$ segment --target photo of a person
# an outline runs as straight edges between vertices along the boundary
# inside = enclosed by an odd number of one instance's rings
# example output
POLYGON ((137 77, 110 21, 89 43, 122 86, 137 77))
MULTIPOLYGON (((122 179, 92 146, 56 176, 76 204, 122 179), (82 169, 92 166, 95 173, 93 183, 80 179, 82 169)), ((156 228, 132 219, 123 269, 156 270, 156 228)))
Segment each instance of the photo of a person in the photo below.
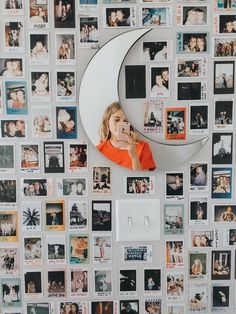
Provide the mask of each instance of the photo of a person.
POLYGON ((106 11, 106 25, 109 27, 126 27, 131 25, 130 16, 130 8, 107 8, 106 11))
POLYGON ((100 139, 100 143, 96 147, 99 151, 109 159, 118 164, 130 169, 137 170, 153 170, 156 168, 156 164, 153 158, 152 152, 150 147, 148 143, 144 141, 138 139, 137 133, 132 127, 129 134, 124 134, 127 136, 127 140, 122 142, 122 148, 119 147, 118 142, 118 123, 128 121, 120 105, 117 101, 108 106, 104 113, 99 131, 100 139))
POLYGON ((183 9, 185 16, 185 20, 183 21, 183 25, 190 25, 188 26, 197 25, 206 25, 206 16, 207 8, 205 7, 184 7, 183 9))

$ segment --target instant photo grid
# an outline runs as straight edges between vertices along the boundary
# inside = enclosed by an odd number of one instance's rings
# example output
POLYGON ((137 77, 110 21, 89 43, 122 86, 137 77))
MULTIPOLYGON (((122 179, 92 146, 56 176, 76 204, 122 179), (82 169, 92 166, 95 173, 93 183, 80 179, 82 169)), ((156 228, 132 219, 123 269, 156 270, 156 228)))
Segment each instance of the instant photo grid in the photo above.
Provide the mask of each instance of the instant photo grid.
POLYGON ((162 0, 77 0, 2 0, 0 4, 1 33, 0 62, 0 290, 0 314, 67 313, 94 314, 144 313, 170 314, 227 312, 234 313, 236 308, 235 265, 236 228, 235 167, 235 112, 236 0, 196 0, 188 1, 162 0), (178 140, 179 134, 167 134, 167 128, 171 129, 171 121, 167 121, 166 112, 184 113, 182 118, 182 140, 189 136, 210 135, 209 145, 179 169, 167 169, 166 173, 151 173, 128 172, 101 157, 91 146, 81 124, 79 113, 78 90, 85 67, 98 48, 118 34, 140 27, 153 29, 148 38, 143 38, 137 43, 135 55, 127 56, 126 70, 123 74, 126 98, 139 102, 141 129, 144 133, 161 135, 168 140, 178 140), (159 197, 162 201, 163 213, 161 219, 161 242, 116 244, 115 233, 115 199, 159 197), (138 181, 150 184, 145 192, 131 191, 132 183, 138 181), (165 70, 168 78, 161 89, 154 88, 157 78, 165 70), (137 91, 131 81, 132 76, 139 77, 141 89, 137 91), (123 10, 124 18, 119 24, 113 17, 123 10), (103 171, 108 178, 102 179, 103 171), (150 119, 151 110, 154 116, 150 119))

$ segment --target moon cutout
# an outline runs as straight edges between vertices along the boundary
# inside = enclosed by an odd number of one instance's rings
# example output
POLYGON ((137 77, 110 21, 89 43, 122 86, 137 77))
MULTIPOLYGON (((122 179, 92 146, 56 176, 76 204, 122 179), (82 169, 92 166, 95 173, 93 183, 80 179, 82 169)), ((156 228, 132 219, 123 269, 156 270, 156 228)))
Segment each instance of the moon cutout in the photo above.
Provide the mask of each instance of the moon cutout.
MULTIPOLYGON (((82 123, 86 133, 92 143, 95 147, 99 143, 98 130, 105 110, 113 101, 119 101, 118 84, 121 67, 126 56, 129 51, 136 42, 147 33, 151 31, 151 29, 138 29, 123 33, 113 38, 100 48, 90 61, 85 71, 81 81, 79 96, 79 108, 82 123)), ((198 152, 204 145, 208 141, 208 136, 190 143, 174 144, 164 143, 148 140, 153 152, 158 165, 158 170, 164 170, 171 167, 171 169, 182 164, 198 152)))

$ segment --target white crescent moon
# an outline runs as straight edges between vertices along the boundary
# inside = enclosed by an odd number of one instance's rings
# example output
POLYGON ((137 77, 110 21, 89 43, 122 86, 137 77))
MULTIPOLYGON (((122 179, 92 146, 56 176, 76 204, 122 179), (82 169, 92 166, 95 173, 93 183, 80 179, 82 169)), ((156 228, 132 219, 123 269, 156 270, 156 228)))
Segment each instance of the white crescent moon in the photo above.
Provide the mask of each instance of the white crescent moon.
MULTIPOLYGON (((138 29, 136 30, 129 31, 115 37, 102 46, 90 61, 85 71, 81 81, 79 96, 79 105, 81 120, 84 128, 91 142, 96 146, 99 142, 98 131, 103 114, 108 105, 115 101, 119 101, 118 86, 119 75, 122 64, 127 54, 133 45, 143 36, 152 29, 138 29)), ((148 140, 154 150, 157 151, 157 156, 158 170, 162 170, 175 167, 182 164, 189 159, 199 151, 207 141, 209 137, 204 137, 204 138, 191 143, 180 144, 176 145, 155 142, 148 140)))

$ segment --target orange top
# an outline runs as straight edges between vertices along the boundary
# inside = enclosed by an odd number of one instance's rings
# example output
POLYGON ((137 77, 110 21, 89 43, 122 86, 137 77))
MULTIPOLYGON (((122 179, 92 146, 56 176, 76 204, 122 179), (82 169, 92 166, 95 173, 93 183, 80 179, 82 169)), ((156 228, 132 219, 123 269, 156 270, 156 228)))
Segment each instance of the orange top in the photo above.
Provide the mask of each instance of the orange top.
MULTIPOLYGON (((110 140, 107 140, 97 145, 96 148, 104 155, 109 159, 118 164, 125 167, 132 169, 132 161, 130 155, 129 156, 128 150, 115 147, 111 144, 110 140)), ((153 158, 152 153, 150 147, 148 143, 143 141, 139 141, 136 145, 136 150, 141 164, 142 170, 153 170, 156 168, 156 164, 153 158)))

